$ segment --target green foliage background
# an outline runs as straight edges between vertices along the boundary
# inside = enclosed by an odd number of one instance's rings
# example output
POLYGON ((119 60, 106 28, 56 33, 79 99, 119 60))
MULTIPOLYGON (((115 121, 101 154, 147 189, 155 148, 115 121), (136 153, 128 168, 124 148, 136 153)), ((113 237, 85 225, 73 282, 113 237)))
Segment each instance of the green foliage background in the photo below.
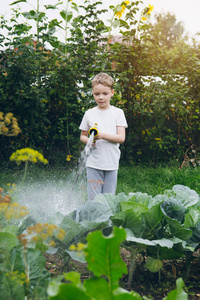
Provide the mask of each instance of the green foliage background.
MULTIPOLYGON (((169 14, 156 16, 156 23, 152 24, 148 21, 137 20, 136 15, 142 5, 142 1, 132 1, 127 5, 122 18, 115 18, 119 7, 110 6, 113 16, 109 21, 109 26, 104 24, 102 20, 102 13, 106 13, 100 0, 93 4, 86 0, 78 7, 76 2, 67 1, 64 10, 58 0, 53 6, 47 5, 41 8, 39 0, 35 0, 35 9, 22 13, 15 4, 29 1, 16 1, 13 5, 13 16, 7 21, 2 15, 0 28, 8 31, 6 35, 0 34, 0 111, 6 113, 11 111, 17 119, 22 132, 16 137, 9 137, 0 136, 1 141, 0 157, 1 161, 7 160, 16 149, 28 147, 41 150, 50 162, 64 163, 66 155, 72 155, 73 161, 78 159, 82 146, 79 141, 79 125, 85 111, 94 104, 91 94, 91 80, 94 75, 101 71, 109 73, 115 80, 115 95, 111 103, 123 109, 127 117, 128 125, 126 142, 121 146, 122 154, 122 160, 128 163, 138 161, 147 162, 166 162, 172 159, 178 159, 181 163, 187 150, 188 156, 198 162, 199 136, 199 90, 200 85, 199 50, 200 46, 197 42, 189 43, 181 23, 176 21, 175 16, 169 14), (46 13, 50 10, 59 10, 62 21, 55 19, 49 20, 46 13), (64 33, 64 42, 59 40, 56 36, 58 28, 64 33), (118 34, 112 35, 112 28, 118 28, 118 34)), ((144 8, 141 15, 145 13, 144 8)))

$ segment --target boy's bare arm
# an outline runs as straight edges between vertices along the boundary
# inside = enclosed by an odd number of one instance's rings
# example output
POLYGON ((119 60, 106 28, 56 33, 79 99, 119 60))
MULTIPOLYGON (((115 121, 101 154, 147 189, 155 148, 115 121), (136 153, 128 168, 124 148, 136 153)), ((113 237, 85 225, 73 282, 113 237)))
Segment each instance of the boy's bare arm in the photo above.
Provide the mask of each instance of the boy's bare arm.
POLYGON ((125 127, 119 126, 117 126, 117 133, 115 134, 109 134, 101 132, 99 132, 97 136, 96 135, 95 140, 102 139, 106 140, 113 143, 120 143, 120 144, 124 142, 125 140, 125 127))
POLYGON ((87 144, 88 140, 88 131, 83 131, 82 129, 80 137, 80 141, 84 143, 85 144, 87 144))

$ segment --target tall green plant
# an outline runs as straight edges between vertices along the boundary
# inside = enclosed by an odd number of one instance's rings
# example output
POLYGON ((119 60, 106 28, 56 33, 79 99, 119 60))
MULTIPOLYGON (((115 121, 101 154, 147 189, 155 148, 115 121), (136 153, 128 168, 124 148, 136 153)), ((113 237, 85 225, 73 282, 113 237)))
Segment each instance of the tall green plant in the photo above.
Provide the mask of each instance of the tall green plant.
MULTIPOLYGON (((64 278, 68 283, 59 282, 55 280, 49 284, 48 291, 49 299, 53 300, 60 299, 77 299, 75 300, 83 299, 88 300, 93 299, 98 300, 102 299, 109 300, 126 300, 138 300, 142 299, 140 295, 133 291, 129 292, 124 289, 119 287, 119 278, 126 273, 126 267, 120 256, 119 247, 126 235, 125 230, 121 228, 114 227, 113 232, 108 236, 104 236, 100 230, 89 234, 87 238, 87 244, 85 250, 85 254, 89 270, 93 272, 94 277, 86 280, 82 283, 80 279, 80 274, 76 272, 72 272, 64 274, 64 278)), ((187 300, 187 295, 183 289, 183 281, 180 277, 177 281, 177 289, 169 293, 165 300, 170 299, 178 300, 179 298, 187 300)))

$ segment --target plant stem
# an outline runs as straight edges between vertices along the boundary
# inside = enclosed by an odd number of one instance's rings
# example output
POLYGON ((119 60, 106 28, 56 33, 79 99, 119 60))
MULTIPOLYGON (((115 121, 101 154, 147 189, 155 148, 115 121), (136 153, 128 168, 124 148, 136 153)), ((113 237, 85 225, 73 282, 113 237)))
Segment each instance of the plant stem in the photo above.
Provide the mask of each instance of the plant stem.
POLYGON ((137 248, 134 246, 132 247, 131 248, 131 260, 129 269, 128 284, 128 288, 132 287, 131 286, 131 283, 133 278, 133 274, 135 269, 135 264, 137 252, 137 248))
POLYGON ((25 164, 24 175, 20 186, 22 186, 24 183, 27 176, 27 175, 28 161, 25 161, 25 164))
MULTIPOLYGON (((37 17, 36 28, 37 26, 37 42, 39 42, 39 21, 37 17)), ((37 7, 36 11, 38 14, 39 10, 39 0, 37 0, 37 7)))
MULTIPOLYGON (((158 280, 160 283, 161 279, 161 269, 159 269, 158 274, 159 278, 158 280)), ((159 259, 159 244, 157 247, 157 259, 159 259)))

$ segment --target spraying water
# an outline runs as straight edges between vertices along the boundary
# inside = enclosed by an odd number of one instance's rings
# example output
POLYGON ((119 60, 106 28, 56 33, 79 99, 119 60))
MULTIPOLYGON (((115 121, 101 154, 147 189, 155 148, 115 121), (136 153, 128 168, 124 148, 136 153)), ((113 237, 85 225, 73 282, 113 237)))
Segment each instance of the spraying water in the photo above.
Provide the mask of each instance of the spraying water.
POLYGON ((93 142, 94 134, 90 135, 88 142, 81 154, 78 165, 77 170, 72 171, 66 181, 66 178, 57 180, 52 174, 52 178, 47 178, 43 181, 26 181, 20 190, 14 196, 19 204, 24 205, 28 208, 30 215, 38 222, 45 222, 57 212, 59 212, 65 215, 75 210, 87 200, 86 178, 85 173, 85 165, 87 158, 90 154, 93 142))

